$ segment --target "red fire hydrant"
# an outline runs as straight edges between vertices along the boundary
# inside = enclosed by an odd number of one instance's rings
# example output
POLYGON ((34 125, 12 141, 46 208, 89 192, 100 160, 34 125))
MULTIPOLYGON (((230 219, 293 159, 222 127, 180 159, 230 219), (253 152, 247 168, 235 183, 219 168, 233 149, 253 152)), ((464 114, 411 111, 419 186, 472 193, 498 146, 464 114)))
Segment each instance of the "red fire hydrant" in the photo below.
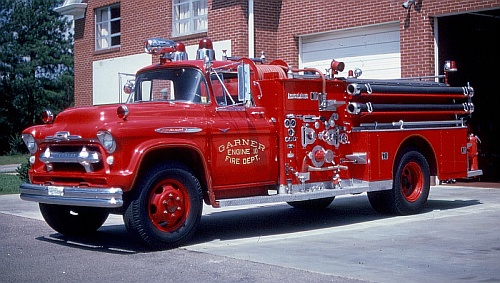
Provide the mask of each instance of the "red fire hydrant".
POLYGON ((481 142, 477 135, 473 135, 475 134, 470 134, 468 137, 467 151, 468 151, 469 170, 472 171, 477 170, 479 169, 478 162, 478 142, 480 143, 481 142))

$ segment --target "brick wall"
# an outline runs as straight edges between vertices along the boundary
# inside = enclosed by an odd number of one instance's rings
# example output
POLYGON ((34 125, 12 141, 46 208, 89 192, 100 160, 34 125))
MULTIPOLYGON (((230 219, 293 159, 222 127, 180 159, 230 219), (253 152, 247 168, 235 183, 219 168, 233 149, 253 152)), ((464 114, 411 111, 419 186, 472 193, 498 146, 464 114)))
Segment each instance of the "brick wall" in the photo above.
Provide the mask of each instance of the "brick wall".
POLYGON ((429 75, 434 75, 434 16, 456 14, 470 11, 494 8, 500 8, 499 0, 416 0, 416 5, 407 11, 401 7, 403 0, 356 1, 352 0, 342 1, 323 1, 319 0, 303 1, 291 1, 283 0, 280 16, 277 39, 280 53, 277 55, 294 66, 298 66, 298 36, 306 34, 323 32, 389 22, 400 22, 401 58, 402 77, 429 75))
MULTIPOLYGON (((416 0, 417 5, 409 10, 401 8, 402 0, 359 1, 349 0, 322 0, 297 1, 287 0, 254 0, 255 44, 255 57, 260 56, 260 51, 265 51, 267 62, 280 58, 294 66, 298 66, 298 36, 303 35, 389 22, 399 22, 401 33, 401 64, 403 77, 434 74, 434 16, 444 15, 491 8, 500 8, 499 0, 416 0)), ((248 0, 208 0, 208 32, 185 37, 171 38, 172 24, 172 1, 168 0, 157 2, 134 0, 121 1, 121 48, 106 52, 95 52, 94 42, 95 32, 94 9, 117 3, 117 0, 89 0, 85 18, 75 21, 75 106, 92 105, 92 62, 94 61, 135 54, 143 52, 143 42, 148 37, 164 37, 183 42, 187 45, 197 44, 201 38, 208 36, 214 41, 231 39, 232 45, 232 56, 248 56, 248 0)))
POLYGON ((248 37, 247 39, 248 23, 247 17, 248 11, 247 0, 208 0, 209 10, 209 28, 208 37, 215 41, 231 39, 231 44, 232 54, 227 54, 231 56, 248 56, 248 37))
POLYGON ((95 20, 94 13, 95 9, 107 6, 112 4, 119 3, 117 0, 107 0, 95 1, 89 0, 84 20, 75 20, 75 106, 81 106, 92 105, 92 62, 117 57, 125 56, 143 52, 143 43, 146 38, 156 36, 165 36, 166 32, 171 30, 171 6, 167 5, 152 5, 147 1, 124 1, 120 2, 121 9, 120 13, 121 21, 121 47, 117 49, 113 49, 106 51, 95 51, 95 20))
POLYGON ((259 57, 261 50, 265 52, 267 62, 277 59, 282 59, 278 54, 279 50, 277 40, 281 9, 283 0, 256 0, 254 3, 254 15, 255 37, 255 57, 259 57))

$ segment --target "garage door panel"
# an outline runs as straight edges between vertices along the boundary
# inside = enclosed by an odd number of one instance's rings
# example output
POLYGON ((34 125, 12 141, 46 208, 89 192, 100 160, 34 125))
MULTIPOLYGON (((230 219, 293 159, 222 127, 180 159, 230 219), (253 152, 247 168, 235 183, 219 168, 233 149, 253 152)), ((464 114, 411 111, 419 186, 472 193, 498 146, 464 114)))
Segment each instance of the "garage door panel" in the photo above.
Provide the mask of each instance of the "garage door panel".
MULTIPOLYGON (((328 59, 331 61, 334 57, 337 61, 340 58, 346 58, 355 57, 362 53, 365 56, 372 56, 376 57, 380 55, 384 55, 389 57, 393 54, 399 53, 399 50, 394 50, 394 47, 389 44, 381 43, 374 43, 376 44, 353 46, 339 49, 335 48, 330 48, 322 51, 318 51, 310 52, 312 51, 303 52, 302 55, 303 62, 315 61, 323 59, 328 59)), ((399 45, 399 42, 393 42, 392 45, 397 44, 399 45)))
MULTIPOLYGON (((347 76, 348 70, 353 70, 360 67, 363 71, 363 77, 376 79, 380 78, 391 79, 400 78, 400 68, 399 64, 400 60, 400 53, 396 53, 389 56, 356 56, 348 58, 338 58, 338 60, 344 62, 346 67, 344 71, 339 74, 341 76, 347 76)), ((324 72, 326 68, 322 68, 321 66, 329 66, 332 58, 324 60, 320 60, 308 62, 304 64, 304 68, 316 68, 324 72)))
POLYGON ((316 39, 312 42, 308 40, 303 45, 305 50, 308 50, 308 52, 313 52, 322 51, 328 49, 335 49, 339 50, 348 49, 354 47, 361 47, 369 45, 376 43, 380 45, 386 45, 388 42, 391 46, 393 45, 389 43, 399 43, 399 31, 395 31, 393 32, 389 32, 372 34, 368 34, 357 36, 352 36, 332 39, 324 38, 324 37, 316 39))
POLYGON ((301 37, 300 56, 299 66, 316 68, 323 71, 329 67, 332 58, 346 63, 346 68, 345 72, 339 75, 346 76, 348 69, 362 68, 364 78, 399 78, 401 73, 400 66, 400 44, 399 23, 395 23, 386 24, 338 31, 316 35, 308 35, 301 37))

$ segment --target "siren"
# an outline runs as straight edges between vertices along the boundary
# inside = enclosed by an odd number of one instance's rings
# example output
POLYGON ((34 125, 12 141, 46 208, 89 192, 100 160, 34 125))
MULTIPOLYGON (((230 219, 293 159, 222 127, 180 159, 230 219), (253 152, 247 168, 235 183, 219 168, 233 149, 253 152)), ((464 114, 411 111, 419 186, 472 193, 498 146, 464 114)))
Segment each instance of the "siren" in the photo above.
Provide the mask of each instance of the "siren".
POLYGON ((160 38, 150 38, 145 41, 144 45, 144 49, 146 53, 156 55, 160 54, 162 55, 169 52, 174 52, 175 50, 175 42, 171 40, 160 38))
POLYGON ((340 62, 333 59, 331 63, 331 75, 332 77, 336 74, 343 71, 345 67, 345 66, 344 62, 340 62))
POLYGON ((215 52, 213 48, 213 45, 211 40, 207 38, 203 38, 199 43, 199 47, 197 53, 196 59, 199 60, 205 60, 208 56, 208 60, 211 61, 215 60, 215 52))

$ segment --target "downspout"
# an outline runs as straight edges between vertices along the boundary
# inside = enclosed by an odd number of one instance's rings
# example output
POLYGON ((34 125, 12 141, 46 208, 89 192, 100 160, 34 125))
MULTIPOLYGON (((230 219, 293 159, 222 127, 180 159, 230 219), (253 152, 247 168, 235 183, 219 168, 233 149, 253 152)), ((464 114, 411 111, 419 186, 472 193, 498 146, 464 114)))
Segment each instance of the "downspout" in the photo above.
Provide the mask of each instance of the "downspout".
POLYGON ((255 36, 254 33, 254 0, 248 0, 248 56, 249 58, 253 58, 255 56, 254 47, 255 36))
MULTIPOLYGON (((434 19, 434 44, 434 65, 435 71, 434 69, 435 75, 436 76, 440 75, 439 74, 439 55, 438 57, 439 51, 439 44, 438 46, 439 38, 438 19, 440 18, 436 17, 434 19)), ((437 82, 439 82, 439 78, 437 76, 435 80, 437 82)))

